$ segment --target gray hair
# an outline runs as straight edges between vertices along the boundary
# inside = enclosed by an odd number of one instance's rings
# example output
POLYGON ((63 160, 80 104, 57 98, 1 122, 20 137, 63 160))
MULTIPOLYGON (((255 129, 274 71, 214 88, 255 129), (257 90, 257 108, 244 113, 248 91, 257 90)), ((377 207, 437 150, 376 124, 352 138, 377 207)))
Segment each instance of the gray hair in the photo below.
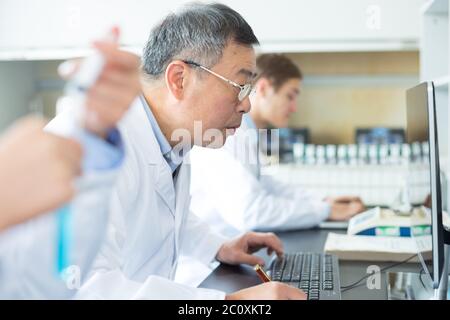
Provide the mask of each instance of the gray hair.
POLYGON ((142 59, 142 68, 144 75, 151 79, 157 79, 164 73, 170 62, 177 59, 184 60, 191 60, 211 68, 220 61, 224 49, 231 40, 240 45, 251 46, 259 44, 258 40, 254 34, 252 29, 240 14, 225 5, 217 3, 210 4, 192 3, 185 6, 178 12, 169 14, 165 19, 153 28, 144 49, 142 59))

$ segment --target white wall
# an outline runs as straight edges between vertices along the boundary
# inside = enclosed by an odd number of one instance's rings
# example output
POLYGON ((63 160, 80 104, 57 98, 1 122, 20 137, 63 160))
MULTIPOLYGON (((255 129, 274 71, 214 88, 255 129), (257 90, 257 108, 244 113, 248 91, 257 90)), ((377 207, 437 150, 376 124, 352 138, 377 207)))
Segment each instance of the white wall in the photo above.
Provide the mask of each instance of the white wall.
POLYGON ((17 118, 29 112, 29 104, 35 94, 34 79, 34 67, 32 62, 0 62, 0 131, 2 130, 17 118))
MULTIPOLYGON (((239 11, 248 21, 261 41, 264 47, 269 46, 278 50, 291 51, 296 48, 301 51, 310 51, 316 49, 320 51, 343 47, 339 51, 360 47, 369 51, 379 44, 385 49, 416 47, 419 36, 419 8, 425 0, 279 0, 275 1, 239 0, 223 0, 222 2, 239 11)), ((168 0, 161 2, 137 0, 0 0, 0 51, 21 49, 25 52, 34 49, 64 49, 87 48, 90 40, 101 34, 112 24, 118 24, 123 30, 122 44, 140 49, 145 42, 151 27, 171 10, 175 9, 187 1, 177 0, 168 0)))

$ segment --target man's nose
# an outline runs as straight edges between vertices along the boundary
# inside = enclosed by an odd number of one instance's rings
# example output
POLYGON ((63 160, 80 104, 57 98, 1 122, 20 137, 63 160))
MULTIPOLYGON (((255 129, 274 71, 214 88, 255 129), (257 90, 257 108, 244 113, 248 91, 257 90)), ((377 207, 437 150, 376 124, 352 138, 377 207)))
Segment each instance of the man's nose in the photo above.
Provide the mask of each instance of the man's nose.
POLYGON ((296 101, 292 103, 290 107, 290 112, 293 113, 297 111, 297 101, 296 101))
POLYGON ((237 107, 238 109, 237 111, 240 113, 247 113, 249 112, 251 108, 251 104, 250 99, 249 97, 246 97, 243 101, 239 103, 237 107))

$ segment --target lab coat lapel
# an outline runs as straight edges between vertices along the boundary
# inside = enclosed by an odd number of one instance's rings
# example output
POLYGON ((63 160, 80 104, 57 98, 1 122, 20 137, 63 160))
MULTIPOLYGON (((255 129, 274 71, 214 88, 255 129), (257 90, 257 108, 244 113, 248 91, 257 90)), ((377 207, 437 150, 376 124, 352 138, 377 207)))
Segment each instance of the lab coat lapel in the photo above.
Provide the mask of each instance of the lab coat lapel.
POLYGON ((190 166, 186 162, 186 158, 185 161, 181 164, 175 186, 176 197, 175 220, 175 228, 176 232, 175 243, 175 260, 173 266, 172 275, 174 276, 176 271, 178 258, 181 246, 180 239, 182 235, 182 230, 187 218, 189 213, 190 193, 189 189, 190 185, 190 166))
POLYGON ((165 203, 168 207, 172 215, 175 216, 175 212, 176 208, 175 206, 176 196, 176 191, 173 182, 172 173, 168 164, 165 162, 158 165, 155 169, 157 176, 156 182, 155 189, 158 195, 165 203))
POLYGON ((154 187, 158 195, 168 207, 172 215, 175 215, 175 190, 173 182, 171 170, 163 156, 146 114, 142 103, 138 97, 134 102, 130 111, 125 119, 122 127, 130 136, 131 143, 136 144, 137 149, 142 151, 147 162, 153 168, 155 180, 156 182, 154 187))
POLYGON ((184 162, 183 162, 180 169, 176 183, 176 193, 177 197, 176 202, 176 207, 175 222, 176 230, 179 230, 183 225, 187 215, 187 212, 189 212, 189 206, 190 194, 189 190, 190 184, 190 166, 184 162))

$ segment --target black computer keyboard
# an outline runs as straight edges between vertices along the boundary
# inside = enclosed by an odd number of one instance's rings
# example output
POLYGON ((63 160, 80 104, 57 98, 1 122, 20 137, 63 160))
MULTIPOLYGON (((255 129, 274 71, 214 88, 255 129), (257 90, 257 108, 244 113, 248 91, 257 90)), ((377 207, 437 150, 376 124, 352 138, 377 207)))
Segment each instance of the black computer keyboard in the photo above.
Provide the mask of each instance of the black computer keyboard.
POLYGON ((329 254, 313 253, 286 253, 282 258, 272 261, 269 272, 272 280, 282 282, 299 288, 308 295, 308 300, 337 300, 341 299, 340 292, 339 269, 337 257, 329 254))

